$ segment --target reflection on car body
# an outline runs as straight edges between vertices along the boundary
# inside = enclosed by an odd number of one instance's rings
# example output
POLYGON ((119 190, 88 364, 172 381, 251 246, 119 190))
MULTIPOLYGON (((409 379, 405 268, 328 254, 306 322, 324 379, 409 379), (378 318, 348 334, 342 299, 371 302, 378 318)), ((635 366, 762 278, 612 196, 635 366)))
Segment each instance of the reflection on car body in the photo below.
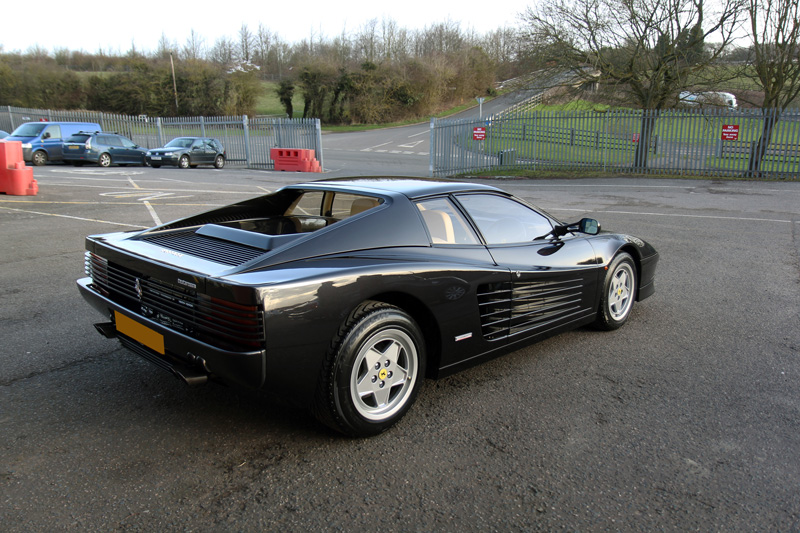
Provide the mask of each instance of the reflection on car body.
POLYGON ((596 220, 585 218, 573 224, 564 223, 497 188, 477 184, 405 178, 353 178, 291 185, 273 193, 141 231, 87 237, 86 277, 77 282, 83 297, 110 320, 95 325, 105 336, 118 338, 126 347, 193 384, 213 379, 262 392, 310 409, 319 420, 340 432, 360 436, 377 434, 397 422, 411 406, 425 377, 437 378, 553 334, 591 323, 602 329, 617 329, 629 319, 634 302, 652 295, 658 253, 642 239, 601 231, 596 220))

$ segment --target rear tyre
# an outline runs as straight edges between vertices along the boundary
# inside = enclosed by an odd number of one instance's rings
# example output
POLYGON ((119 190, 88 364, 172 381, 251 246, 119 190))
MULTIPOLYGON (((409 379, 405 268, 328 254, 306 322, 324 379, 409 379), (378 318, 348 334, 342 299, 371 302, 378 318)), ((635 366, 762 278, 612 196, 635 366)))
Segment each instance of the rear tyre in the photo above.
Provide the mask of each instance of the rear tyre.
POLYGON ((102 167, 108 167, 111 165, 112 161, 111 157, 108 153, 104 153, 99 156, 98 161, 98 165, 102 167))
POLYGON ((216 169, 221 169, 223 168, 225 164, 225 160, 223 156, 221 155, 217 155, 215 159, 214 165, 216 169))
POLYGON ((314 413, 321 422, 338 431, 354 437, 366 437, 381 433, 399 421, 408 411, 418 395, 424 377, 425 361, 425 347, 421 330, 413 319, 401 309, 382 302, 366 301, 357 307, 341 327, 326 358, 313 408, 314 413))
POLYGON ((37 166, 41 166, 45 165, 48 161, 48 157, 47 153, 41 150, 35 152, 32 156, 32 161, 33 165, 37 166))
POLYGON ((178 163, 178 168, 182 169, 186 169, 190 167, 190 160, 188 156, 186 155, 182 155, 179 160, 178 163))
POLYGON ((598 329, 607 330, 618 329, 626 322, 633 308, 637 288, 636 269, 633 259, 628 253, 622 252, 614 258, 608 268, 604 282, 598 315, 595 325, 598 329))

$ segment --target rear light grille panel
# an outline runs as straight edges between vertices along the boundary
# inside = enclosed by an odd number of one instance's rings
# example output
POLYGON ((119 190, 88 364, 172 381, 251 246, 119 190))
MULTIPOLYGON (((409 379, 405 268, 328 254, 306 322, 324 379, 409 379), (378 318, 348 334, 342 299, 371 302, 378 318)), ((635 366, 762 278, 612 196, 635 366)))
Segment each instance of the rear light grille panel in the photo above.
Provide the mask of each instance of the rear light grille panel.
POLYGON ((85 263, 87 273, 92 279, 95 290, 127 309, 171 329, 223 349, 242 351, 263 348, 265 341, 263 313, 257 305, 244 305, 210 297, 189 289, 144 276, 124 267, 111 263, 92 253, 87 253, 85 263))

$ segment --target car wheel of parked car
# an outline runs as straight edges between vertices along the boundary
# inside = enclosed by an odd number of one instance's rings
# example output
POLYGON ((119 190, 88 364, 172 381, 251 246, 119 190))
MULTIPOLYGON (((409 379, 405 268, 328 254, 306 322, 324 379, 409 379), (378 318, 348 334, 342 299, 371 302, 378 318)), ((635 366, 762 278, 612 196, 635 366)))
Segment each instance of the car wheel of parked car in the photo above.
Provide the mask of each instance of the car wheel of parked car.
POLYGON ((636 268, 632 258, 629 254, 622 252, 616 256, 607 269, 597 319, 595 324, 599 329, 613 330, 622 326, 626 321, 631 313, 636 295, 636 268))
POLYGON ((111 165, 112 161, 111 157, 108 153, 104 153, 99 156, 98 160, 98 164, 103 167, 108 167, 111 165))
POLYGON ((367 301, 358 306, 340 328, 324 365, 314 407, 314 411, 319 420, 332 428, 352 436, 365 437, 383 432, 403 417, 415 400, 424 379, 425 361, 425 347, 422 332, 414 320, 400 308, 381 302, 367 301))
POLYGON ((178 167, 182 169, 186 169, 190 167, 190 160, 188 156, 186 155, 182 155, 179 160, 178 163, 178 167))
POLYGON ((46 164, 48 160, 47 152, 40 150, 35 152, 32 156, 32 161, 35 166, 42 166, 46 164))
POLYGON ((225 160, 223 156, 221 155, 217 155, 215 159, 214 165, 216 169, 221 169, 223 168, 225 164, 225 160))

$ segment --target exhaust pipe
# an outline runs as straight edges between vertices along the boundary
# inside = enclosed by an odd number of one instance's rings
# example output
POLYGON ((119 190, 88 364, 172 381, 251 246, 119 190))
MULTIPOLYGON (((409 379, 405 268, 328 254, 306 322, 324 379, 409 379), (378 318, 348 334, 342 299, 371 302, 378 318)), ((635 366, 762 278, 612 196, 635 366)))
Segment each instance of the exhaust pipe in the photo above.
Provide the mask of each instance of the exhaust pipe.
MULTIPOLYGON (((123 342, 125 346, 152 363, 160 367, 168 370, 176 377, 188 385, 193 386, 205 384, 208 380, 208 374, 204 372, 195 370, 184 366, 173 365, 170 361, 162 359, 142 348, 138 348, 136 344, 123 342)), ((95 329, 102 335, 109 339, 113 339, 117 337, 117 330, 114 322, 94 323, 95 329)), ((191 354, 186 354, 197 363, 204 364, 202 359, 191 354)))
POLYGON ((170 369, 174 375, 188 385, 192 386, 202 385, 208 382, 208 374, 201 373, 185 368, 181 368, 174 366, 170 369))
POLYGON ((99 333, 105 337, 109 339, 113 339, 117 337, 117 332, 116 327, 114 322, 107 322, 103 323, 97 323, 93 325, 99 333))

